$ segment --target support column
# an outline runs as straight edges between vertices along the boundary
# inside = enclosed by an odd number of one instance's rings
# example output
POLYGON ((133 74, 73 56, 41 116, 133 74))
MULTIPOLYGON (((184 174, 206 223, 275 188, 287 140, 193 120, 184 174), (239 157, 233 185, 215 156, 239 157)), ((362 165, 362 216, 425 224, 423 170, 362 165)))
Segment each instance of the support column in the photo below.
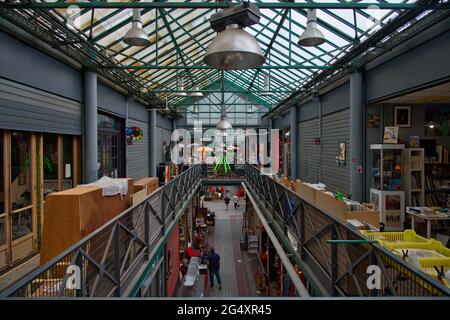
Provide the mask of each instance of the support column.
POLYGON ((157 175, 157 163, 155 150, 156 138, 156 109, 155 111, 154 109, 149 111, 149 144, 149 162, 150 166, 149 175, 151 177, 156 177, 157 175))
POLYGON ((352 199, 358 201, 363 201, 363 157, 364 153, 363 132, 363 127, 364 121, 363 117, 365 105, 364 106, 363 89, 363 75, 360 69, 359 70, 352 71, 350 78, 350 191, 352 195, 352 199))
POLYGON ((84 135, 83 139, 84 147, 84 183, 90 183, 96 181, 98 178, 98 139, 97 116, 97 73, 92 71, 87 71, 84 75, 84 135))
POLYGON ((297 177, 297 138, 298 136, 297 132, 298 128, 297 115, 297 107, 296 105, 290 108, 290 125, 291 133, 290 131, 291 143, 290 149, 291 151, 291 157, 290 161, 291 165, 291 169, 290 180, 293 181, 298 178, 297 177))

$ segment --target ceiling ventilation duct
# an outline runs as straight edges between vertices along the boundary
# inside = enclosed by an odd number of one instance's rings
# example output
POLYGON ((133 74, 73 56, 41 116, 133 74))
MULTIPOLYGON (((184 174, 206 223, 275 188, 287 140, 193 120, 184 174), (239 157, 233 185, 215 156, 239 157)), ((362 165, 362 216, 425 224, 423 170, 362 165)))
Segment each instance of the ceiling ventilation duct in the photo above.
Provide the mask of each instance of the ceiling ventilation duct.
POLYGON ((133 11, 132 26, 130 30, 126 34, 124 38, 125 43, 131 46, 150 46, 150 41, 148 36, 142 27, 141 17, 141 13, 139 8, 134 8, 133 11))
POLYGON ((206 64, 217 69, 228 70, 238 70, 254 68, 265 63, 265 58, 257 41, 252 35, 242 29, 242 28, 258 23, 260 18, 259 8, 255 4, 247 3, 226 9, 212 15, 210 20, 211 28, 219 33, 212 41, 207 49, 204 59, 206 64))
POLYGON ((322 44, 325 42, 325 38, 322 32, 318 27, 317 22, 316 13, 316 9, 308 9, 307 18, 307 25, 306 29, 300 37, 298 43, 301 46, 317 46, 322 44))

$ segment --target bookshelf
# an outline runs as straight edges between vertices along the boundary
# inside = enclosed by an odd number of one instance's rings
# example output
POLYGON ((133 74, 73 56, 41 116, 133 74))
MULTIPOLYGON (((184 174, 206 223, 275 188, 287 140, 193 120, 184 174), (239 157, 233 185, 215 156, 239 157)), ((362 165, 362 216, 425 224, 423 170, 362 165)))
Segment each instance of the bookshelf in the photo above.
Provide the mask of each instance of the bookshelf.
POLYGON ((421 207, 425 206, 425 176, 424 153, 424 148, 406 148, 404 154, 404 170, 405 192, 405 200, 407 206, 417 207, 421 207))
POLYGON ((426 175, 425 184, 425 192, 426 206, 433 207, 446 207, 450 206, 450 163, 446 162, 425 162, 425 171, 426 175))

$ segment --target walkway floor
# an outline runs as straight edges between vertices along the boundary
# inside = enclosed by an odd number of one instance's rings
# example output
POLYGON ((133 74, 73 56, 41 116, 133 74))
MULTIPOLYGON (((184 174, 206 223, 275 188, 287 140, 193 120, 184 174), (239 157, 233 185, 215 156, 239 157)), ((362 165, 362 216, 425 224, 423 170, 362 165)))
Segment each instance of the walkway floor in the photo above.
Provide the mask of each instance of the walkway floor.
POLYGON ((255 275, 258 268, 259 262, 256 255, 248 255, 247 252, 240 249, 240 238, 242 230, 242 221, 245 204, 241 198, 240 203, 240 208, 234 210, 231 202, 229 211, 226 211, 225 203, 221 200, 205 202, 205 206, 216 213, 215 227, 210 229, 208 242, 221 257, 221 267, 220 274, 222 279, 223 287, 221 291, 219 289, 215 278, 215 287, 206 289, 205 296, 214 297, 247 297, 258 296, 255 285, 255 275))

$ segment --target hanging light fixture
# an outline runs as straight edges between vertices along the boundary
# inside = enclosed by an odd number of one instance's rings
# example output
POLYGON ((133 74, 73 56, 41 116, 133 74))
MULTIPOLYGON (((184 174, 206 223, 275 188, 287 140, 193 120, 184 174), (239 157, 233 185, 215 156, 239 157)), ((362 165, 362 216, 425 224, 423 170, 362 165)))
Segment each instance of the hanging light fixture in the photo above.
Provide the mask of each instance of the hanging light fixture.
MULTIPOLYGON (((186 97, 187 95, 187 93, 185 91, 184 84, 184 80, 182 75, 180 78, 179 74, 178 69, 177 67, 176 74, 177 80, 177 84, 178 92, 175 93, 175 96, 182 97, 186 97)), ((176 65, 178 68, 178 54, 177 52, 176 61, 176 65)))
POLYGON ((221 110, 221 119, 217 125, 216 126, 217 129, 224 131, 232 128, 232 124, 228 121, 226 111, 224 97, 224 72, 222 69, 221 74, 221 89, 222 93, 221 110))
POLYGON ((215 68, 225 70, 240 70, 254 68, 261 65, 265 62, 265 58, 257 41, 252 35, 242 29, 242 28, 258 23, 260 18, 259 8, 254 4, 244 2, 243 4, 226 9, 212 15, 210 21, 212 29, 220 33, 212 40, 207 50, 204 59, 206 64, 215 68))
POLYGON ((298 44, 301 46, 317 46, 323 44, 325 40, 324 34, 320 30, 317 25, 316 10, 314 9, 308 9, 307 14, 307 23, 306 30, 302 34, 299 39, 298 44))
POLYGON ((271 96, 273 95, 271 91, 270 93, 270 78, 269 74, 266 73, 264 76, 264 85, 263 92, 259 95, 264 96, 271 96))
POLYGON ((127 44, 131 46, 150 46, 150 41, 148 36, 142 27, 141 17, 141 13, 139 8, 134 8, 133 11, 132 26, 130 30, 126 33, 123 41, 127 44))
POLYGON ((191 92, 190 96, 193 97, 203 97, 203 93, 200 90, 198 86, 194 86, 193 88, 193 92, 191 92))

